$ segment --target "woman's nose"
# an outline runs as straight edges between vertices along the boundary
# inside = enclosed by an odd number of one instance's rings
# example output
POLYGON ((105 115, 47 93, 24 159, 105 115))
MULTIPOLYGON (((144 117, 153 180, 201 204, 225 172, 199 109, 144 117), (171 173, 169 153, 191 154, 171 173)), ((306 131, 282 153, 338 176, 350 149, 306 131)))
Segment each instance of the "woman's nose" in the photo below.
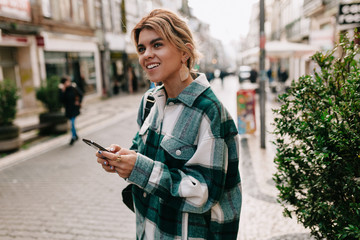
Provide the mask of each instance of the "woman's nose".
POLYGON ((146 58, 151 58, 153 55, 153 51, 151 49, 147 48, 144 53, 143 56, 146 58))

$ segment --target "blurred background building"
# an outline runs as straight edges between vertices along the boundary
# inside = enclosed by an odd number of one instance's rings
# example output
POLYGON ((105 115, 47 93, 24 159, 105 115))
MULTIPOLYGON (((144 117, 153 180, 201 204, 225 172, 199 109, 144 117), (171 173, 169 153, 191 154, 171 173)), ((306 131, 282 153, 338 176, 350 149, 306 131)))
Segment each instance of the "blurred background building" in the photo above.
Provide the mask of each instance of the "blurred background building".
MULTIPOLYGON (((315 67, 309 57, 317 51, 326 51, 332 49, 339 38, 340 34, 346 32, 353 36, 355 28, 360 26, 360 1, 342 0, 299 0, 295 1, 287 0, 265 0, 265 20, 266 42, 265 48, 266 52, 266 69, 275 79, 279 79, 279 69, 285 69, 288 73, 288 80, 298 79, 302 75, 311 73, 315 67)), ((253 5, 250 23, 250 29, 246 37, 240 40, 240 45, 237 56, 237 65, 247 65, 258 70, 259 66, 259 8, 258 3, 253 5)))
MULTIPOLYGON (((234 62, 237 69, 243 64, 259 70, 259 3, 253 4, 249 32, 245 37, 232 45, 237 57, 233 60, 227 56, 222 42, 210 36, 209 24, 201 21, 193 14, 187 0, 21 0, 1 0, 0 5, 0 80, 9 79, 17 83, 21 97, 18 102, 18 113, 30 111, 40 106, 35 96, 35 90, 45 79, 55 75, 59 76, 68 75, 83 89, 87 96, 102 97, 109 97, 116 93, 113 86, 117 86, 119 93, 129 92, 130 77, 136 74, 138 88, 148 88, 148 83, 138 63, 137 55, 130 38, 131 30, 141 17, 154 8, 166 8, 179 13, 185 17, 193 31, 203 56, 196 68, 205 73, 211 78, 216 69, 229 72, 237 72, 233 68, 234 62)), ((311 72, 314 67, 309 57, 317 50, 327 50, 332 48, 341 32, 351 32, 359 25, 360 13, 359 1, 307 0, 265 0, 266 16, 265 20, 266 42, 266 69, 270 71, 274 79, 278 79, 278 70, 282 68, 288 71, 289 80, 296 79, 303 74, 311 72)))
POLYGON ((35 91, 45 79, 54 75, 58 76, 69 75, 78 86, 83 89, 87 96, 108 97, 114 95, 113 86, 117 85, 120 93, 129 91, 130 75, 135 74, 138 79, 137 83, 138 87, 148 87, 148 83, 138 63, 136 51, 132 44, 130 34, 132 29, 142 16, 155 8, 166 8, 179 13, 188 19, 196 38, 201 44, 201 48, 206 51, 206 56, 196 67, 206 71, 213 71, 215 67, 220 69, 224 55, 221 44, 210 36, 208 25, 199 21, 196 17, 192 16, 186 0, 60 0, 2 0, 0 4, 0 80, 9 79, 15 82, 20 92, 20 98, 18 102, 18 113, 30 111, 39 107, 40 105, 35 96, 35 91), (129 69, 134 69, 131 74, 129 69))

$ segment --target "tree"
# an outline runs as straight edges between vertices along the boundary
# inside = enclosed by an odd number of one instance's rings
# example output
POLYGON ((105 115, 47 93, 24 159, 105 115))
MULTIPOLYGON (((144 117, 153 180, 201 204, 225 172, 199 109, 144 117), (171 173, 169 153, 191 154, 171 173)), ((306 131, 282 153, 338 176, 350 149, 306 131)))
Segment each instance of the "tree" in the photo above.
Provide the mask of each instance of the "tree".
MULTIPOLYGON (((341 35, 339 44, 332 50, 326 53, 317 52, 312 58, 319 66, 319 70, 312 75, 303 76, 297 81, 293 81, 291 87, 288 92, 280 96, 281 107, 274 110, 277 115, 274 121, 277 151, 275 162, 277 169, 274 178, 277 187, 280 192, 278 197, 284 208, 284 215, 290 217, 296 216, 297 220, 311 230, 311 234, 318 239, 360 239, 360 77, 359 46, 349 39, 348 35, 341 35)), ((355 39, 359 38, 359 34, 355 33, 355 39)))

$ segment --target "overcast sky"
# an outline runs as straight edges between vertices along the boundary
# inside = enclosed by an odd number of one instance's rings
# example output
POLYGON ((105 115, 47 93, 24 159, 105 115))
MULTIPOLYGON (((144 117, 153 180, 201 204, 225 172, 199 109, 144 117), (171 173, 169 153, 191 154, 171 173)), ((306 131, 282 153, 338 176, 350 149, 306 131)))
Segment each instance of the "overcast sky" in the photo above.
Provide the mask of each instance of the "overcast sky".
POLYGON ((201 20, 209 24, 210 24, 210 29, 212 36, 220 40, 225 44, 230 42, 232 40, 239 40, 240 35, 244 36, 247 34, 249 27, 249 21, 251 12, 251 8, 254 3, 258 2, 258 0, 189 0, 189 5, 193 10, 194 15, 201 20))

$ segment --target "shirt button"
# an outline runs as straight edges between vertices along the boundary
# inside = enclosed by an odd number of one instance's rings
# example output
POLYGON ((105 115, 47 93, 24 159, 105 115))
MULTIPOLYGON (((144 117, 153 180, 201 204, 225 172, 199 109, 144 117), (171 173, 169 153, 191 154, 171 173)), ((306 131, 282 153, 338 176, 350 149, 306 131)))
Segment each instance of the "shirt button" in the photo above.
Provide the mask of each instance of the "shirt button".
POLYGON ((176 150, 175 154, 178 156, 182 155, 181 154, 181 150, 176 150))
POLYGON ((169 102, 169 105, 172 106, 174 105, 174 102, 169 102))
POLYGON ((148 197, 147 196, 146 192, 144 192, 143 195, 144 198, 148 197))

